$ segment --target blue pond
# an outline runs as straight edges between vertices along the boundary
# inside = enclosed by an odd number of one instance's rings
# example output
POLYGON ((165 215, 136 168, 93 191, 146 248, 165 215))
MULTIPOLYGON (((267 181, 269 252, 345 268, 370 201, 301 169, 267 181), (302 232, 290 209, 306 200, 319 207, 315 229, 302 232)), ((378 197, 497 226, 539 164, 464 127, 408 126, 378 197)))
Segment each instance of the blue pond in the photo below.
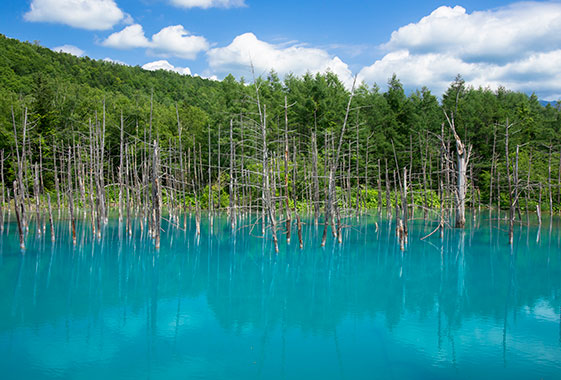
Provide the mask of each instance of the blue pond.
MULTIPOLYGON (((442 241, 437 234, 421 241, 435 226, 418 219, 410 224, 409 246, 401 253, 392 224, 372 216, 349 220, 342 245, 329 239, 326 248, 320 248, 322 230, 308 220, 304 227, 304 250, 299 249, 295 230, 289 246, 281 235, 280 254, 275 254, 270 240, 259 237, 260 228, 244 228, 232 233, 225 217, 215 217, 212 231, 208 219, 203 218, 200 238, 195 237, 194 219, 187 222, 187 232, 163 224, 161 250, 155 251, 153 244, 136 225, 130 238, 114 219, 104 228, 102 240, 93 239, 88 221, 78 222, 76 248, 72 244, 67 221, 56 224, 57 243, 51 244, 50 235, 37 236, 32 223, 26 240, 27 250, 20 253, 15 223, 8 223, 0 239, 0 374, 1 379, 37 379, 60 378, 85 379, 121 378, 284 379, 390 379, 561 378, 561 224, 558 217, 540 227, 515 226, 514 245, 509 247, 506 225, 482 213, 463 230, 447 230, 442 241)), ((239 223, 250 226, 250 220, 239 223)))

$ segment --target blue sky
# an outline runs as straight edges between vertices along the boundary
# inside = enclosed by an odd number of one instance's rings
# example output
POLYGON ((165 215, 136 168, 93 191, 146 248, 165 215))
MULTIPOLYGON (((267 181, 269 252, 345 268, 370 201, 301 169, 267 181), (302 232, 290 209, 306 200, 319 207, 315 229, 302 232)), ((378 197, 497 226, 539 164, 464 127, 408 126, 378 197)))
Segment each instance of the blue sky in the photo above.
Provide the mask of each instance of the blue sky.
POLYGON ((427 85, 435 94, 440 95, 459 72, 471 85, 495 88, 501 85, 514 90, 537 93, 544 100, 555 100, 561 97, 561 2, 463 1, 455 3, 399 0, 388 2, 348 0, 344 2, 326 1, 184 0, 27 0, 23 1, 3 1, 0 5, 0 32, 10 37, 30 41, 38 40, 44 46, 98 59, 109 59, 126 64, 143 66, 147 69, 166 69, 188 74, 221 79, 229 73, 239 76, 251 77, 250 62, 254 65, 257 74, 266 73, 273 68, 278 74, 334 71, 348 87, 354 75, 369 85, 376 83, 383 88, 391 75, 395 72, 409 91, 427 85))

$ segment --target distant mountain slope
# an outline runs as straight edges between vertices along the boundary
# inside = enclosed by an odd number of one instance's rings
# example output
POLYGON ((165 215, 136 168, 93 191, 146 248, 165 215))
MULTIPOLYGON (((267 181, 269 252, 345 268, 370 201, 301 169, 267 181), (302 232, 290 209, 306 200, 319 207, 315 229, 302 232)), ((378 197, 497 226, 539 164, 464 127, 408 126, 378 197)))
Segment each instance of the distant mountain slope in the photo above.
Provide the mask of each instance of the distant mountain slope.
POLYGON ((198 77, 187 76, 168 71, 147 71, 138 66, 129 66, 98 60, 94 60, 87 57, 80 58, 67 53, 59 53, 38 45, 9 38, 0 34, 0 87, 10 92, 28 94, 33 91, 35 78, 40 73, 51 79, 82 85, 122 94, 127 97, 133 97, 137 92, 150 93, 153 89, 155 97, 160 101, 181 100, 187 98, 195 99, 200 91, 210 90, 217 87, 220 83, 198 77))

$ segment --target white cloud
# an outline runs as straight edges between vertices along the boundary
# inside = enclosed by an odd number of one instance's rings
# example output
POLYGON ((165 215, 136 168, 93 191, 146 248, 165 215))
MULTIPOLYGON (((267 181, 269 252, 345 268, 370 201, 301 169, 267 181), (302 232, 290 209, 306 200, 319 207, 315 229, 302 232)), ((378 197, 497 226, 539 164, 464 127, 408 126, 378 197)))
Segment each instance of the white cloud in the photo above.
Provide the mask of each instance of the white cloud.
POLYGON ((199 52, 208 50, 209 45, 206 39, 201 36, 190 35, 182 25, 169 26, 162 29, 157 33, 152 36, 151 41, 146 38, 142 26, 138 24, 133 24, 118 32, 111 34, 107 39, 102 42, 102 45, 114 48, 122 49, 126 49, 142 47, 148 48, 148 54, 165 58, 172 57, 176 57, 194 60, 199 52))
POLYGON ((143 65, 142 68, 146 70, 152 71, 163 70, 175 72, 184 75, 191 75, 195 77, 202 77, 200 78, 216 81, 218 80, 218 76, 214 75, 205 76, 207 75, 192 74, 192 73, 189 67, 176 67, 174 66, 166 60, 160 60, 158 61, 150 62, 143 65))
POLYGON ((113 59, 109 57, 107 57, 102 60, 105 62, 107 62, 122 65, 128 66, 125 62, 118 60, 113 59))
POLYGON ((230 72, 247 75, 253 63, 257 75, 273 70, 282 75, 290 73, 301 75, 307 72, 316 73, 330 70, 334 73, 349 87, 352 83, 352 74, 347 65, 337 57, 333 57, 324 50, 297 45, 283 46, 271 44, 260 40, 252 33, 246 33, 236 37, 228 46, 209 50, 207 54, 211 69, 222 73, 230 72))
POLYGON ((440 7, 419 21, 400 28, 392 34, 391 39, 385 46, 391 50, 400 49, 406 49, 413 53, 440 52, 453 53, 465 61, 472 62, 504 62, 539 51, 552 45, 559 47, 561 43, 561 3, 514 3, 508 7, 492 10, 475 12, 468 14, 464 8, 457 6, 453 8, 445 6, 440 7))
POLYGON ((152 54, 163 57, 168 57, 173 56, 188 59, 195 59, 199 52, 208 50, 209 45, 204 37, 191 35, 187 32, 181 24, 164 28, 159 32, 152 36, 152 54))
POLYGON ((412 89, 425 85, 438 94, 442 94, 459 72, 470 85, 496 88, 501 85, 513 90, 529 92, 534 91, 545 100, 561 94, 561 77, 558 73, 561 62, 561 3, 536 3, 524 2, 492 10, 469 13, 462 7, 441 7, 419 21, 400 28, 393 32, 389 42, 381 46, 388 51, 384 57, 359 72, 359 80, 383 84, 395 73, 405 86, 412 89))
POLYGON ((120 49, 127 49, 141 47, 149 47, 151 44, 145 36, 142 26, 138 24, 134 24, 129 26, 118 32, 111 34, 107 39, 102 42, 102 45, 105 46, 120 49))
POLYGON ((153 71, 161 70, 172 71, 184 75, 191 75, 191 70, 187 67, 181 68, 183 67, 176 67, 171 64, 166 60, 158 60, 160 61, 149 62, 141 67, 146 70, 153 71))
POLYGON ((170 0, 171 4, 179 7, 188 8, 199 8, 206 9, 215 7, 218 8, 223 8, 246 7, 245 0, 170 0))
POLYGON ((33 22, 48 22, 65 24, 77 28, 92 30, 105 30, 110 29, 116 24, 122 20, 131 19, 119 9, 114 0, 32 0, 30 9, 24 16, 25 20, 33 22))
POLYGON ((195 77, 199 77, 205 79, 206 79, 214 81, 218 81, 218 77, 215 75, 206 76, 204 75, 194 74, 195 77))
POLYGON ((62 52, 71 54, 75 56, 80 57, 84 54, 83 50, 75 46, 66 44, 61 46, 55 47, 52 50, 56 52, 62 52))
POLYGON ((406 50, 399 50, 394 52, 389 53, 381 59, 377 61, 372 65, 364 68, 359 73, 358 80, 372 83, 385 84, 391 76, 395 73, 400 80, 408 87, 413 88, 420 88, 427 85, 433 92, 440 94, 446 90, 450 83, 459 72, 465 77, 472 76, 475 74, 475 64, 468 64, 453 56, 435 53, 430 53, 419 55, 412 54, 406 50))

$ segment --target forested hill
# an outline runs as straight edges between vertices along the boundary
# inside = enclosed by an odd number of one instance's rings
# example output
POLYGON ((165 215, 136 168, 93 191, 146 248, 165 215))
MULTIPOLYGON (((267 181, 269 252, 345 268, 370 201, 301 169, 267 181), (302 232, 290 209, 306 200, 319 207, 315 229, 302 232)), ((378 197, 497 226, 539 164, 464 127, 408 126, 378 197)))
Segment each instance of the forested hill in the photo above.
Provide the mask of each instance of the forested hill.
MULTIPOLYGON (((122 112, 127 139, 143 138, 152 111, 152 135, 158 138, 164 147, 178 135, 178 116, 183 127, 186 146, 200 145, 203 155, 216 156, 218 141, 226 150, 228 138, 224 132, 234 120, 234 140, 241 139, 240 127, 249 122, 259 120, 255 85, 248 85, 229 76, 220 82, 164 71, 153 72, 134 67, 58 53, 32 43, 22 42, 0 35, 0 148, 10 155, 15 145, 12 110, 20 133, 24 110, 28 110, 28 139, 32 161, 37 158, 40 145, 46 162, 54 144, 71 144, 80 136, 87 136, 89 123, 101 119, 104 108, 107 124, 105 144, 110 158, 118 157, 120 122, 122 112)), ((451 85, 440 101, 426 87, 408 95, 395 75, 379 87, 362 85, 355 90, 348 127, 343 142, 348 164, 365 173, 365 168, 378 173, 378 160, 392 168, 395 164, 393 145, 400 165, 411 167, 413 173, 420 173, 427 159, 439 156, 441 127, 445 119, 444 112, 454 113, 456 128, 466 143, 474 146, 471 172, 473 183, 485 197, 491 171, 494 144, 499 172, 504 159, 504 126, 507 120, 513 124, 510 146, 522 145, 521 169, 531 151, 534 158, 534 174, 539 182, 547 175, 557 180, 557 170, 547 174, 547 163, 558 160, 561 141, 561 111, 558 105, 542 105, 537 97, 502 89, 496 91, 466 86, 461 78, 451 78, 451 85)), ((292 142, 300 147, 300 157, 305 158, 310 145, 312 131, 316 131, 320 156, 324 156, 326 143, 341 130, 350 93, 333 73, 280 77, 272 72, 256 79, 261 104, 266 106, 267 127, 273 143, 284 129, 286 96, 286 112, 292 142)), ((283 151, 283 144, 271 143, 270 151, 283 151)), ((14 168, 9 165, 4 169, 9 181, 13 175, 14 168)), ((437 159, 428 163, 436 169, 437 159)), ((446 126, 447 139, 450 132, 446 126)))
POLYGON ((160 101, 178 101, 188 98, 193 98, 203 90, 218 87, 217 83, 197 77, 186 76, 163 70, 153 72, 145 70, 137 66, 128 66, 101 60, 93 60, 88 57, 80 58, 67 53, 55 52, 39 45, 8 38, 0 34, 0 73, 2 80, 1 89, 8 92, 27 95, 35 91, 41 80, 46 80, 46 86, 53 88, 62 85, 70 85, 99 90, 112 95, 120 94, 132 99, 140 93, 150 94, 153 89, 155 98, 160 101))

